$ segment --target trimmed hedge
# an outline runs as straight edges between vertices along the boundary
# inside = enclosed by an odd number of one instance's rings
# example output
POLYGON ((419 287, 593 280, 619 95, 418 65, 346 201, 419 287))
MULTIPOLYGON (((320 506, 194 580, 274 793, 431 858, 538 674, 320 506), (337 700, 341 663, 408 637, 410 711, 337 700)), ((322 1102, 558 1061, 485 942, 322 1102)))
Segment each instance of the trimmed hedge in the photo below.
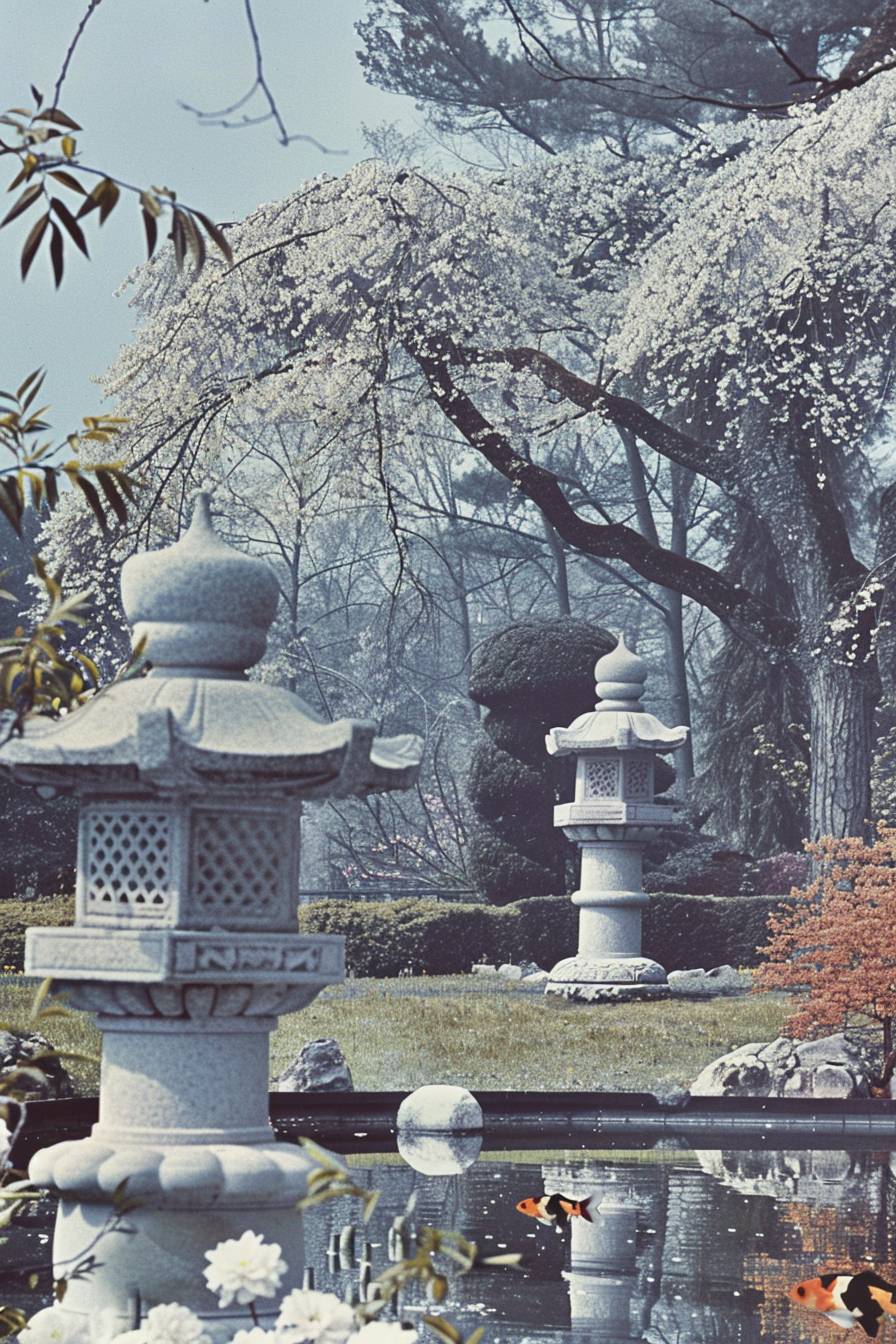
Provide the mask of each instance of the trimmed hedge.
MULTIPOLYGON (((532 961, 548 969, 577 948, 578 911, 567 896, 535 897, 499 907, 410 899, 389 902, 317 901, 299 908, 299 926, 302 931, 345 935, 347 968, 357 976, 388 977, 407 971, 439 975, 467 972, 477 960, 493 963, 532 961)), ((755 949, 767 941, 767 916, 788 898, 777 896, 741 897, 736 901, 710 896, 653 894, 644 914, 643 950, 669 970, 721 965, 750 966, 760 962, 755 949)))
MULTIPOLYGON (((407 970, 435 975, 466 973, 477 960, 495 963, 533 961, 547 969, 576 950, 579 911, 566 896, 535 897, 503 906, 453 903, 407 898, 389 902, 321 900, 299 908, 299 927, 302 931, 345 935, 347 966, 357 976, 390 977, 407 970)), ((644 914, 643 950, 669 970, 720 965, 748 966, 759 963, 756 948, 767 941, 767 916, 790 898, 778 896, 744 896, 734 901, 721 897, 653 894, 644 914)), ((23 969, 25 929, 30 926, 60 926, 74 923, 74 896, 62 894, 41 899, 0 901, 0 968, 23 969)))
POLYGON ((30 900, 12 899, 0 900, 0 970, 23 970, 25 931, 30 926, 61 926, 73 924, 75 914, 75 899, 73 894, 59 894, 30 900))

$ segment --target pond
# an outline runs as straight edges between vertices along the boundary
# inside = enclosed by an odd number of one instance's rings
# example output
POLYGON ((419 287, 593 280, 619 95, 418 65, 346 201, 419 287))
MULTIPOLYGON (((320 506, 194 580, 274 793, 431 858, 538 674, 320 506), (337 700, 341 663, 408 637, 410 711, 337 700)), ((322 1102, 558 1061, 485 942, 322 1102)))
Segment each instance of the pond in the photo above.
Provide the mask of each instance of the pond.
MULTIPOLYGON (((327 1249, 356 1211, 345 1199, 322 1205, 305 1218, 305 1259, 315 1270, 315 1287, 343 1294, 357 1290, 366 1237, 374 1276, 387 1266, 389 1229, 414 1193, 417 1202, 409 1221, 461 1230, 488 1254, 521 1251, 523 1270, 488 1268, 453 1281, 444 1311, 467 1334, 484 1323, 487 1344, 577 1344, 644 1340, 656 1344, 775 1344, 836 1338, 834 1325, 788 1302, 787 1288, 826 1269, 873 1267, 892 1278, 896 1224, 896 1192, 891 1153, 857 1140, 849 1149, 695 1149, 668 1137, 654 1147, 483 1151, 470 1168, 452 1175, 426 1175, 408 1165, 397 1152, 347 1152, 356 1182, 383 1191, 367 1230, 358 1231, 354 1256, 341 1259, 327 1249), (592 1226, 577 1218, 561 1233, 515 1211, 520 1199, 557 1191, 576 1198, 591 1194, 592 1226)), ((0 1300, 33 1311, 50 1300, 49 1247, 52 1210, 47 1200, 7 1230, 0 1254, 0 1300), (27 1288, 27 1273, 38 1270, 36 1288, 27 1288)), ((400 1307, 411 1319, 425 1307, 409 1290, 400 1307)))

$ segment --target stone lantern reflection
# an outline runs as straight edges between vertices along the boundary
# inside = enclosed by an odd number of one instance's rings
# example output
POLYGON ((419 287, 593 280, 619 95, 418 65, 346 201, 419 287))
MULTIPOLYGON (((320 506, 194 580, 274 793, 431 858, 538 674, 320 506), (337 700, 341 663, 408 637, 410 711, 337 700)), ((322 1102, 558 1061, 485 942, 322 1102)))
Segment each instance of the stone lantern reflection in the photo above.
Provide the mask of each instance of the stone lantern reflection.
POLYGON ((621 635, 616 648, 598 660, 595 667, 597 708, 577 718, 569 728, 553 728, 545 740, 549 754, 577 756, 575 801, 555 807, 555 825, 581 847, 581 886, 571 897, 580 910, 578 952, 554 966, 545 991, 592 1002, 661 996, 667 992, 666 972, 658 963, 641 955, 641 913, 649 898, 641 891, 643 847, 659 828, 676 824, 671 804, 654 801, 655 754, 673 752, 687 740, 687 727, 668 728, 640 705, 648 672, 643 660, 627 648, 621 635))
MULTIPOLYGON (((136 637, 146 635, 150 675, 114 684, 76 712, 57 721, 34 720, 0 751, 0 765, 20 782, 74 792, 81 803, 75 926, 28 930, 25 971, 52 980, 74 1006, 94 1012, 103 1037, 99 1117, 90 1137, 40 1151, 31 1162, 30 1178, 60 1196, 53 1257, 61 1276, 91 1247, 100 1267, 70 1283, 62 1306, 49 1309, 89 1323, 94 1332, 128 1328, 154 1303, 177 1301, 200 1314, 216 1339, 247 1322, 244 1307, 220 1312, 202 1277, 205 1250, 248 1229, 280 1243, 290 1268, 284 1291, 302 1283, 301 1221, 293 1206, 305 1191, 309 1164, 300 1148, 275 1141, 268 1117, 269 1036, 280 1014, 297 1010, 344 976, 342 937, 299 935, 296 928, 300 812, 304 798, 338 797, 409 786, 417 776, 421 744, 414 736, 377 740, 370 722, 322 722, 295 694, 245 677, 262 655, 277 603, 277 583, 265 563, 227 546, 212 529, 208 499, 199 495, 191 527, 175 546, 131 557, 122 570, 122 597, 136 637), (108 1230, 117 1194, 136 1204, 125 1219, 137 1236, 108 1230)), ((260 1301, 259 1314, 270 1323, 275 1303, 260 1301)))

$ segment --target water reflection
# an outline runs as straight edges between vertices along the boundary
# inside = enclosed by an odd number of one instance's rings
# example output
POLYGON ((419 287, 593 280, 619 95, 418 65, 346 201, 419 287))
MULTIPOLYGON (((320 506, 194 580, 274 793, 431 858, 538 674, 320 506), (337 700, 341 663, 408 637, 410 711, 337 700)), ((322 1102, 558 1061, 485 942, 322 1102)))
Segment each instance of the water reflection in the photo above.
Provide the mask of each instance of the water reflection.
MULTIPOLYGON (((327 1256, 327 1249, 354 1212, 345 1201, 321 1206, 305 1225, 305 1262, 315 1266, 316 1286, 342 1293, 359 1291, 367 1257, 374 1276, 386 1266, 390 1226, 415 1193, 415 1222, 456 1227, 477 1242, 483 1252, 521 1251, 526 1271, 483 1270, 453 1282, 446 1310, 467 1335, 479 1324, 486 1325, 486 1344, 808 1344, 838 1338, 828 1321, 792 1306, 785 1295, 789 1285, 826 1269, 860 1270, 871 1265, 892 1280, 896 1183, 889 1153, 866 1148, 849 1151, 696 1151, 684 1149, 634 1152, 481 1153, 408 1154, 417 1170, 396 1153, 379 1157, 361 1154, 349 1158, 357 1182, 384 1192, 369 1226, 357 1236, 354 1256, 327 1256), (528 1196, 558 1192, 575 1199, 591 1196, 592 1224, 576 1217, 562 1233, 515 1212, 515 1203, 528 1196)), ((12 1270, 47 1258, 48 1209, 43 1225, 34 1215, 12 1229, 0 1251, 0 1299, 34 1310, 43 1303, 12 1270)), ((408 1315, 427 1309, 411 1296, 400 1307, 408 1315)), ((50 1291, 46 1274, 40 1291, 50 1291)))

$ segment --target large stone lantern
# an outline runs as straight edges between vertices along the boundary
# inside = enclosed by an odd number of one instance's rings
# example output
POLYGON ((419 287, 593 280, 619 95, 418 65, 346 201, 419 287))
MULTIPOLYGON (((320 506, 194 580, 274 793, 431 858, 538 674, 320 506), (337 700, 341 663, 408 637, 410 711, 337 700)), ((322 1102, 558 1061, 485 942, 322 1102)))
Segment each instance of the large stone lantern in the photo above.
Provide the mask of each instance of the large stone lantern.
POLYGON ((578 952, 554 966, 545 991, 588 1001, 657 997, 668 993, 665 970, 658 963, 641 955, 641 918, 648 898, 641 889, 643 847, 659 828, 675 824, 672 805, 654 801, 655 754, 672 752, 687 740, 687 727, 668 728, 640 706, 648 670, 642 659, 628 649, 621 635, 615 649, 596 661, 597 708, 577 718, 569 728, 553 728, 546 739, 548 753, 577 756, 575 801, 555 807, 555 825, 581 847, 581 886, 571 897, 580 910, 578 952))
POLYGON ((189 530, 173 547, 132 557, 122 569, 122 597, 136 637, 145 636, 150 675, 113 684, 85 706, 57 721, 34 720, 0 752, 0 765, 25 784, 75 792, 81 802, 75 927, 30 929, 27 936, 26 971, 52 980, 74 1006, 94 1012, 103 1035, 99 1117, 90 1137, 44 1149, 31 1162, 31 1179, 61 1196, 53 1249, 58 1275, 66 1274, 88 1252, 101 1266, 71 1281, 60 1310, 89 1321, 97 1339, 113 1324, 124 1331, 155 1303, 177 1301, 199 1313, 217 1338, 248 1322, 244 1307, 220 1312, 202 1277, 205 1250, 250 1228, 281 1245, 291 1273, 284 1291, 302 1282, 301 1221, 293 1206, 305 1191, 309 1164, 300 1148, 276 1141, 268 1119, 269 1036, 280 1014, 303 1008, 327 985, 344 979, 342 938, 295 931, 301 800, 405 787, 416 779, 421 745, 415 737, 376 739, 373 724, 353 721, 322 722, 295 694, 245 677, 262 655, 277 603, 277 583, 265 563, 226 546, 213 530, 207 497, 200 494, 189 530), (124 1220, 138 1235, 123 1234, 113 1217, 120 1196, 137 1203, 124 1220))

